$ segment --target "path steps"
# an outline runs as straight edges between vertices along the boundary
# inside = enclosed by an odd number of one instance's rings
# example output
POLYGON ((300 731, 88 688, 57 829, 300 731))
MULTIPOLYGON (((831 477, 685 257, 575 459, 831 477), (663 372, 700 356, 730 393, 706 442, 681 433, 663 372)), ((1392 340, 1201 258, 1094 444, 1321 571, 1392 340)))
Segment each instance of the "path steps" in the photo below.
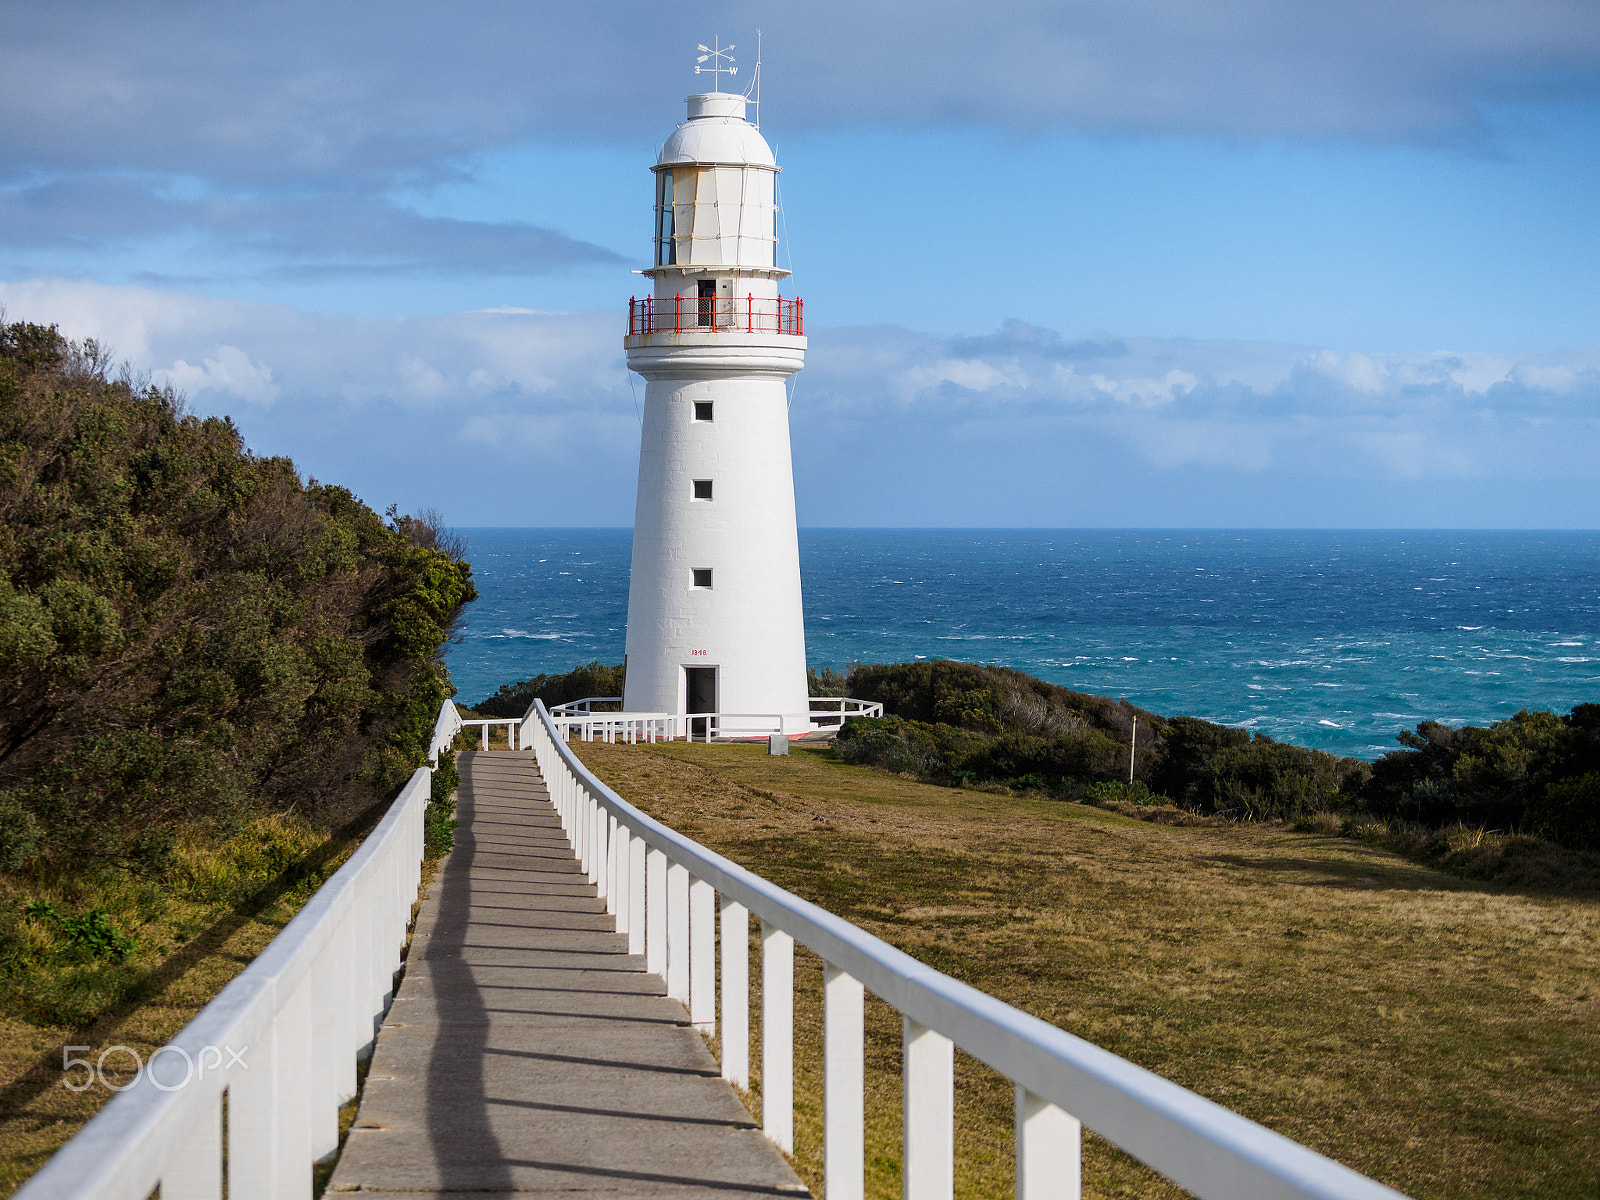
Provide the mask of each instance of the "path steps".
POLYGON ((523 1193, 612 1200, 805 1196, 804 1185, 751 1119, 678 1002, 627 948, 576 864, 530 752, 462 753, 456 843, 421 908, 402 985, 380 1032, 359 1112, 327 1191, 450 1197, 455 1200, 523 1193))

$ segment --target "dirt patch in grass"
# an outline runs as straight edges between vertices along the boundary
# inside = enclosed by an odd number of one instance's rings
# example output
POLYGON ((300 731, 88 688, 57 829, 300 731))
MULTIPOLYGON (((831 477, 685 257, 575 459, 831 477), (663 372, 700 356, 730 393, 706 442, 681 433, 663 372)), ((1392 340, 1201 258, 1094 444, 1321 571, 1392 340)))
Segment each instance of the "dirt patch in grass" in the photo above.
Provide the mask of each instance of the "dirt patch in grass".
MULTIPOLYGON (((934 966, 1416 1197, 1595 1197, 1600 1175, 1600 902, 1454 878, 1353 838, 1266 828, 1164 825, 1090 807, 945 789, 842 764, 817 751, 770 758, 763 748, 677 744, 633 746, 574 745, 617 791, 669 824, 934 966)), ((958 1054, 958 1197, 971 1200, 1011 1194, 1011 1089, 1006 1081, 958 1054)), ((899 1021, 885 1004, 868 1003, 868 1195, 886 1200, 899 1193, 899 1021)), ((820 963, 804 954, 797 964, 797 1167, 814 1189, 821 1187, 820 963)), ((1162 1196, 1180 1193, 1099 1140, 1086 1137, 1085 1195, 1162 1196)))

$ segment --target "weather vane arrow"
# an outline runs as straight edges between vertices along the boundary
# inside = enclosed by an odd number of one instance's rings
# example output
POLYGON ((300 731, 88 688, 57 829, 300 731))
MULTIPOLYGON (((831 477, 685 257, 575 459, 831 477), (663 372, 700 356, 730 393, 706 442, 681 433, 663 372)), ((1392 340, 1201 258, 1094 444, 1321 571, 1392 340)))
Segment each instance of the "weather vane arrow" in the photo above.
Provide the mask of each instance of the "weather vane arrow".
POLYGON ((713 46, 709 47, 703 44, 698 44, 697 49, 702 52, 697 59, 697 64, 704 64, 710 61, 710 66, 696 65, 695 74, 708 73, 713 74, 713 90, 719 90, 716 77, 721 74, 726 74, 732 77, 738 73, 730 52, 737 48, 731 44, 725 47, 720 46, 719 39, 714 39, 713 46), (724 59, 728 65, 723 65, 724 59))

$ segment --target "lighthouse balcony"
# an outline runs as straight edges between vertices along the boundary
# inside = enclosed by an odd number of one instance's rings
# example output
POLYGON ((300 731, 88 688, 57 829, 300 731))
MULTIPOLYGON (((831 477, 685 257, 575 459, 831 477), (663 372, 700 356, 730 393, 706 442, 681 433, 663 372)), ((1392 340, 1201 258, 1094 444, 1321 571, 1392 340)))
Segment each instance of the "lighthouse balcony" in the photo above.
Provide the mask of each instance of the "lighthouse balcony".
POLYGON ((798 298, 768 297, 700 297, 679 295, 668 298, 630 298, 628 337, 658 334, 705 334, 728 333, 804 336, 803 300, 798 298))

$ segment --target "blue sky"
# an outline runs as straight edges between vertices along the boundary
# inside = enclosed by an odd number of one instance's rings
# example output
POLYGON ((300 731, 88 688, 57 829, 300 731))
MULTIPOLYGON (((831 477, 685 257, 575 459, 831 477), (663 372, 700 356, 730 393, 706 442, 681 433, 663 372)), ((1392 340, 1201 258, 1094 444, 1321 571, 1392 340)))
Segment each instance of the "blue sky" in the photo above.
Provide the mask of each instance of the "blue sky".
POLYGON ((787 241, 813 344, 791 406, 799 510, 803 524, 1596 527, 1600 518, 1600 17, 1590 4, 1523 0, 1317 4, 1282 1, 958 4, 471 5, 452 16, 427 5, 59 6, 12 0, 0 71, 0 299, 10 318, 57 322, 185 391, 197 411, 230 413, 259 452, 291 454, 307 473, 349 484, 375 506, 437 507, 458 524, 628 524, 639 435, 635 393, 621 360, 621 316, 649 247, 650 163, 695 86, 693 44, 720 34, 748 69, 756 26, 764 28, 763 128, 781 160, 787 241))

